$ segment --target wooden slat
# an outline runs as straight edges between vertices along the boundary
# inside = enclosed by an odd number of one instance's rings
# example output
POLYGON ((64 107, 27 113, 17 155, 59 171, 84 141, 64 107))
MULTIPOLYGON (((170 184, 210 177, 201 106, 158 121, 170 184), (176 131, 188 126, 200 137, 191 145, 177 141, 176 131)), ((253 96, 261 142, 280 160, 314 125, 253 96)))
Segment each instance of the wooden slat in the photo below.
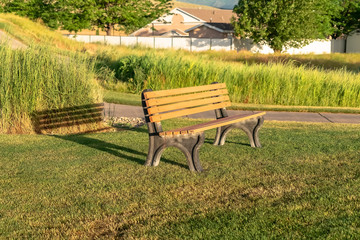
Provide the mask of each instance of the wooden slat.
POLYGON ((245 114, 237 115, 220 119, 219 119, 212 121, 191 126, 181 128, 168 131, 161 132, 159 136, 168 136, 182 134, 186 134, 193 133, 202 132, 206 130, 213 129, 219 127, 246 120, 259 117, 260 116, 262 116, 266 114, 266 112, 260 112, 262 113, 252 114, 245 114))
POLYGON ((192 94, 189 94, 177 96, 162 98, 157 98, 146 100, 146 105, 147 107, 156 106, 173 103, 180 102, 186 100, 193 100, 210 97, 221 95, 227 95, 228 93, 227 89, 220 89, 222 90, 217 90, 205 92, 201 92, 192 94))
POLYGON ((208 98, 199 100, 182 102, 173 104, 165 105, 158 107, 148 108, 148 112, 150 116, 151 115, 157 113, 172 111, 186 108, 204 105, 206 105, 228 101, 230 101, 229 96, 220 96, 218 97, 208 98))
POLYGON ((227 88, 225 83, 220 83, 218 84, 213 84, 201 86, 191 87, 174 89, 166 90, 155 91, 145 92, 144 95, 145 99, 153 98, 158 97, 162 97, 166 96, 183 94, 195 92, 207 91, 217 89, 227 88))
POLYGON ((203 112, 216 109, 223 108, 228 106, 232 106, 230 102, 222 102, 224 103, 213 104, 199 107, 191 108, 183 110, 175 111, 173 112, 156 115, 150 116, 149 118, 151 122, 157 122, 168 119, 179 117, 192 114, 203 112))

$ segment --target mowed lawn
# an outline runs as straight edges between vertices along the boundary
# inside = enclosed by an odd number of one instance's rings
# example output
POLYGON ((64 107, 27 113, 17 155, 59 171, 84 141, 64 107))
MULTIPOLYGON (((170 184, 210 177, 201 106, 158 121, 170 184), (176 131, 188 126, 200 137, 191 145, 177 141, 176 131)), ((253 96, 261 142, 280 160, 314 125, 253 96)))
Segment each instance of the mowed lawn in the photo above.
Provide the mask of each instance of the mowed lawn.
MULTIPOLYGON (((215 131, 206 132, 206 141, 200 150, 200 160, 206 171, 200 174, 188 171, 184 156, 180 151, 172 148, 166 150, 158 167, 152 168, 143 166, 147 154, 148 140, 146 127, 127 129, 120 132, 65 136, 23 135, 0 135, 0 238, 35 239, 71 238, 76 239, 92 238, 109 239, 235 239, 281 238, 304 239, 324 238, 335 239, 355 239, 360 237, 360 125, 304 123, 266 122, 260 132, 260 139, 264 148, 251 148, 244 133, 237 130, 230 133, 225 146, 216 147, 211 144, 215 131)), ((170 128, 193 124, 200 121, 175 120, 167 122, 165 128, 170 128)))

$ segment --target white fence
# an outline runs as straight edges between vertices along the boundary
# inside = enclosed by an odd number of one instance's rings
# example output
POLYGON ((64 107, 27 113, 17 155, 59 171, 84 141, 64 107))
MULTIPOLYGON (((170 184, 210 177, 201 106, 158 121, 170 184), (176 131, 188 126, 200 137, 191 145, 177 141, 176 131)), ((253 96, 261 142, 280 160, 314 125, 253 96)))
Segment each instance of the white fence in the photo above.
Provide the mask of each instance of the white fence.
POLYGON ((360 53, 360 31, 354 31, 348 38, 346 48, 346 52, 351 53, 360 53))
MULTIPOLYGON (((238 51, 245 50, 253 52, 268 54, 266 53, 273 53, 273 50, 269 46, 265 45, 253 44, 250 39, 243 39, 229 38, 221 39, 197 38, 167 37, 169 38, 153 37, 105 36, 83 35, 65 35, 80 42, 93 43, 98 42, 113 45, 119 45, 128 46, 141 45, 146 47, 159 48, 165 48, 182 49, 192 51, 221 50, 236 50, 238 51)), ((315 41, 308 45, 302 48, 291 48, 286 50, 285 52, 291 54, 304 54, 311 53, 318 54, 339 52, 344 54, 346 41, 342 39, 338 40, 323 40, 315 41)), ((346 49, 349 49, 348 45, 346 49)))

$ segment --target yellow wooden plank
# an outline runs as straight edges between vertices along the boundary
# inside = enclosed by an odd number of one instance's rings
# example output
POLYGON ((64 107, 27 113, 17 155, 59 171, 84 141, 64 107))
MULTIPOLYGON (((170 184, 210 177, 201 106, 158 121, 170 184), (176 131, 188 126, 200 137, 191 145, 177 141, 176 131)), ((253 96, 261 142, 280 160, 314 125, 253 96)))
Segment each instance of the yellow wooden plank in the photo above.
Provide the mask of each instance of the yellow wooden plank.
POLYGON ((151 122, 157 122, 168 119, 179 117, 192 114, 208 111, 226 107, 228 106, 232 106, 230 102, 222 102, 224 103, 213 104, 199 107, 182 110, 177 111, 173 112, 167 113, 151 116, 149 118, 151 122))
POLYGON ((260 113, 248 116, 241 118, 232 119, 231 121, 226 121, 215 124, 214 124, 207 126, 199 128, 193 130, 189 130, 190 133, 193 133, 202 132, 206 130, 212 129, 223 126, 238 122, 254 118, 261 116, 266 114, 266 112, 261 112, 263 113, 260 113))
POLYGON ((220 96, 218 97, 208 98, 199 100, 182 102, 173 104, 165 105, 158 107, 148 108, 148 111, 149 115, 150 115, 158 113, 171 111, 192 107, 204 105, 206 105, 228 101, 230 101, 229 96, 220 96))
POLYGON ((146 101, 146 105, 147 107, 156 106, 180 102, 186 100, 193 100, 211 97, 221 95, 227 95, 228 93, 227 89, 222 89, 220 90, 216 90, 196 93, 170 97, 160 98, 155 98, 147 100, 146 101))
POLYGON ((190 87, 174 89, 167 90, 153 91, 145 92, 144 95, 145 99, 153 98, 158 97, 162 97, 166 96, 183 94, 195 92, 207 91, 212 90, 226 88, 226 84, 224 83, 219 83, 217 84, 204 85, 202 86, 190 87))
POLYGON ((161 136, 168 135, 168 133, 176 132, 180 132, 182 134, 196 133, 201 132, 223 126, 238 122, 243 121, 265 115, 267 113, 265 112, 260 112, 262 113, 248 115, 241 117, 244 114, 240 115, 237 115, 208 122, 195 125, 181 128, 168 131, 160 133, 161 136))

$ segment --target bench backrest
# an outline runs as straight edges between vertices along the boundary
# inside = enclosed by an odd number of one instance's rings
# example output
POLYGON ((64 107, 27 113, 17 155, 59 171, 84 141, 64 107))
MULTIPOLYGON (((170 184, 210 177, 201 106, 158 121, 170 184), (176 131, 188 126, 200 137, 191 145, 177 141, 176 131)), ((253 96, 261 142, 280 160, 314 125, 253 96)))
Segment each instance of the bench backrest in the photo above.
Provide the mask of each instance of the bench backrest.
POLYGON ((145 90, 142 95, 143 105, 147 123, 148 122, 159 122, 163 120, 174 118, 207 111, 214 110, 227 107, 231 105, 225 83, 217 83, 208 85, 175 89, 157 91, 145 90))

